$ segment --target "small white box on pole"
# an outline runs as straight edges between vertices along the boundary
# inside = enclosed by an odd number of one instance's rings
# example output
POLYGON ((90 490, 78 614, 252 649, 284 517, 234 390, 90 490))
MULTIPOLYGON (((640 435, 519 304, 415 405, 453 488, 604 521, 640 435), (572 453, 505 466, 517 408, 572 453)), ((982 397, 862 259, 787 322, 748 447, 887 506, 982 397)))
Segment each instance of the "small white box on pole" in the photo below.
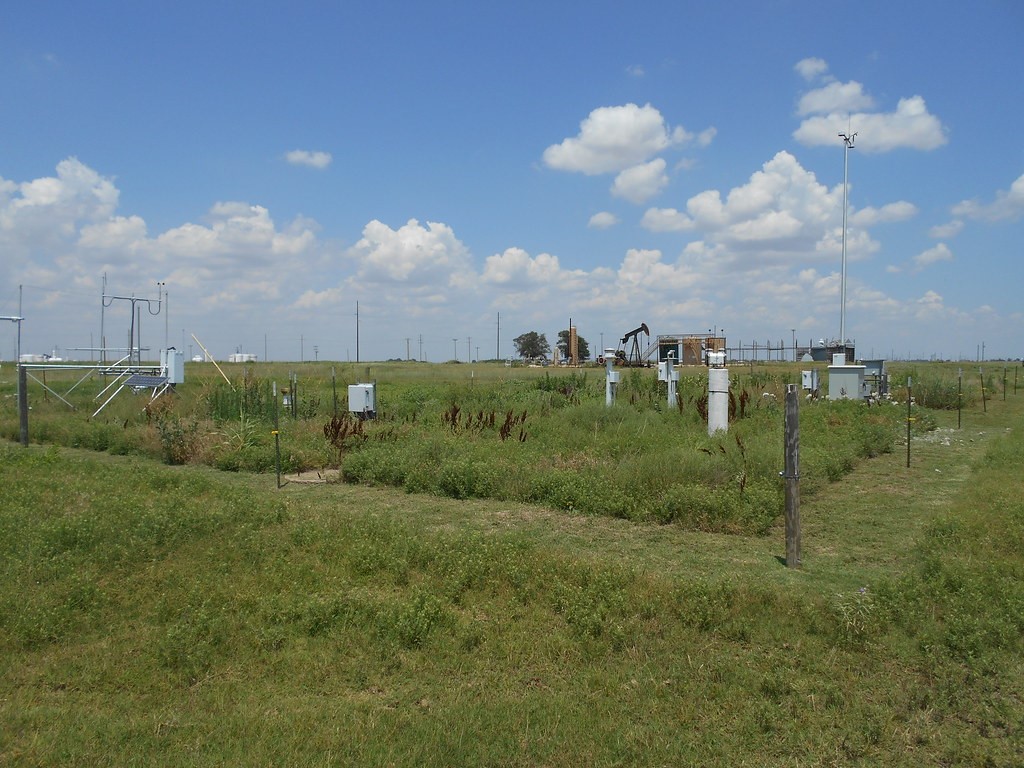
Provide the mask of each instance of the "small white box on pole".
POLYGON ((376 415, 376 383, 358 383, 348 386, 349 412, 363 419, 374 419, 376 415))

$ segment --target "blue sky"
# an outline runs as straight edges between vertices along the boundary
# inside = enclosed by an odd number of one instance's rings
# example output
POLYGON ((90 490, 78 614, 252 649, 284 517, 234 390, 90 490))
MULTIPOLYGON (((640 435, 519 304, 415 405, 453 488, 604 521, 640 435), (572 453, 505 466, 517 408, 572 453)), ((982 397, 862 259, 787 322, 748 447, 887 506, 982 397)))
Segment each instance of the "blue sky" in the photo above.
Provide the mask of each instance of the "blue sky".
MULTIPOLYGON (((654 335, 723 329, 731 344, 839 336, 844 144, 839 132, 858 134, 849 158, 846 331, 861 356, 974 358, 1022 356, 1021 242, 1024 235, 1023 4, 1016 2, 757 3, 603 2, 74 3, 40 0, 7 8, 0 35, 0 315, 24 314, 23 352, 98 346, 103 275, 110 295, 154 297, 166 282, 165 315, 142 317, 144 346, 180 345, 193 333, 220 359, 237 350, 277 359, 355 360, 357 301, 361 360, 418 357, 433 361, 512 355, 512 337, 535 329, 553 341, 570 319, 595 350, 645 322, 654 335)), ((128 344, 128 302, 113 302, 105 317, 108 346, 128 344)), ((13 324, 0 325, 0 359, 13 357, 13 324)))

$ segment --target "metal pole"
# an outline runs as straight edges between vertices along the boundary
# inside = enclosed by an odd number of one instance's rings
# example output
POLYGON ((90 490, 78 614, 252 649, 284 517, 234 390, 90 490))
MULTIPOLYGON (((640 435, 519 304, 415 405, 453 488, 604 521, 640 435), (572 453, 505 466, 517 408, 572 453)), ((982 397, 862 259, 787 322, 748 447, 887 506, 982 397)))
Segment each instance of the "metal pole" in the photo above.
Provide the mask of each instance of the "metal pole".
POLYGON ((103 364, 106 364, 105 321, 106 293, 105 295, 107 279, 105 272, 103 278, 101 294, 101 312, 100 343, 101 347, 100 360, 103 364))
POLYGON ((957 402, 958 406, 958 430, 961 429, 962 418, 961 414, 962 408, 962 367, 958 371, 958 398, 957 402))
POLYGON ((908 376, 907 383, 907 431, 906 436, 907 452, 906 465, 909 469, 911 462, 911 427, 912 417, 911 413, 912 401, 912 378, 908 376))
POLYGON ((844 157, 844 184, 843 207, 842 242, 841 292, 840 342, 843 346, 845 354, 846 335, 845 326, 846 300, 847 248, 846 244, 848 205, 848 162, 849 150, 853 148, 856 134, 848 135, 841 133, 839 135, 845 142, 844 157))
POLYGON ((281 488, 281 458, 279 436, 279 404, 277 394, 277 385, 275 380, 272 385, 272 389, 274 400, 274 428, 273 432, 275 444, 277 487, 281 488))
POLYGON ((799 398, 797 385, 788 383, 785 402, 785 513, 786 565, 790 568, 799 568, 801 564, 801 536, 799 482, 799 398))
POLYGON ((987 413, 987 402, 985 388, 985 384, 984 380, 983 371, 981 367, 979 367, 979 375, 981 383, 981 389, 983 404, 983 412, 987 413))
POLYGON ((18 368, 18 396, 20 442, 23 447, 28 447, 28 414, 27 383, 27 369, 23 366, 19 359, 18 368))
POLYGON ((20 296, 21 286, 19 286, 19 316, 2 316, 0 319, 17 323, 17 336, 15 357, 16 361, 17 381, 17 400, 20 428, 20 441, 23 446, 28 446, 28 415, 27 392, 27 374, 21 359, 21 324, 24 318, 20 313, 21 307, 21 300, 20 296))
POLYGON ((337 419, 337 398, 336 375, 335 368, 333 365, 331 370, 332 376, 333 405, 333 416, 337 419))

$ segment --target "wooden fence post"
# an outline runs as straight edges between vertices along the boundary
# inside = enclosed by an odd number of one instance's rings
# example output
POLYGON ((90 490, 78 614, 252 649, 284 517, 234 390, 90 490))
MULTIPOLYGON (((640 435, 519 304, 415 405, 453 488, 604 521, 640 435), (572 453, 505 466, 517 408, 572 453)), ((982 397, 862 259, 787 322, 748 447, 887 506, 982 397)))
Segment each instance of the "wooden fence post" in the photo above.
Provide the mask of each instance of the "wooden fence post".
POLYGON ((801 564, 801 536, 799 486, 799 393, 797 385, 788 383, 785 401, 785 513, 786 565, 790 568, 799 568, 801 564))

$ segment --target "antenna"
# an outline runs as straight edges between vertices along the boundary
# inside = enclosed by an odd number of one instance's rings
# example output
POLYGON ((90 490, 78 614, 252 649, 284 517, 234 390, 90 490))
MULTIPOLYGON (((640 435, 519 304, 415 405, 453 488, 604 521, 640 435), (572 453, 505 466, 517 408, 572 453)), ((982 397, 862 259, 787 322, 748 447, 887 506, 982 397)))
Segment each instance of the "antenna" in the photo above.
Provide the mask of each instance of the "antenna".
POLYGON ((844 140, 844 185, 843 208, 842 243, 841 290, 840 341, 843 347, 844 357, 846 353, 845 317, 846 311, 846 288, 847 256, 846 251, 848 200, 848 162, 849 150, 854 149, 854 143, 857 133, 848 134, 841 133, 837 135, 844 140))

